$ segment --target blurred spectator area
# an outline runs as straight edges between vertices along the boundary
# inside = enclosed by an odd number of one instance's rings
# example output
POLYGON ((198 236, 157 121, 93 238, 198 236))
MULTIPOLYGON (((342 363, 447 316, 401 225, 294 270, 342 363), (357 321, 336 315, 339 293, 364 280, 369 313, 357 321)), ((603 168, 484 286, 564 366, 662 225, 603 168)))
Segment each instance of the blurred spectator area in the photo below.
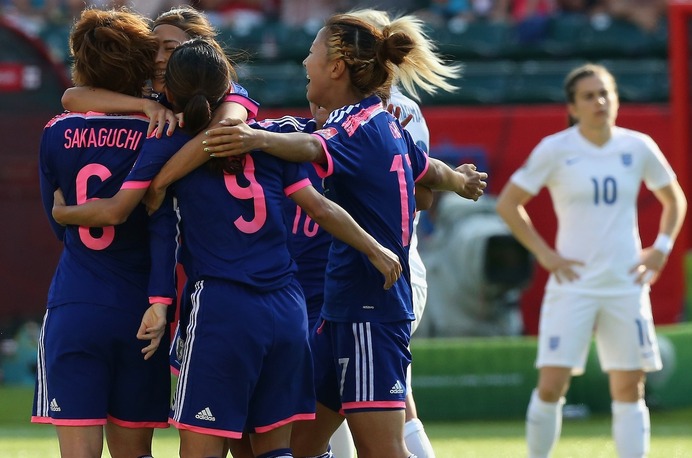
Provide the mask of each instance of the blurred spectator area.
MULTIPOLYGON (((602 12, 570 12, 565 8, 561 11, 550 11, 519 17, 475 13, 472 17, 465 13, 435 19, 428 10, 415 11, 426 21, 429 36, 438 43, 438 51, 451 61, 461 61, 465 72, 454 82, 460 89, 451 95, 422 97, 425 105, 451 105, 560 103, 564 102, 562 87, 564 76, 574 65, 588 61, 606 64, 618 79, 622 102, 652 103, 668 101, 669 89, 667 50, 668 29, 665 17, 646 27, 625 16, 608 15, 602 12)), ((240 83, 265 107, 303 106, 306 80, 302 64, 321 22, 307 20, 302 24, 282 19, 283 14, 272 14, 261 20, 245 21, 242 26, 232 22, 216 21, 221 33, 219 37, 235 60, 239 71, 240 83)), ((55 58, 70 66, 67 48, 68 24, 48 23, 38 33, 55 58)))
MULTIPOLYGON (((427 105, 448 105, 562 103, 564 99, 562 86, 565 75, 574 66, 587 61, 603 63, 611 69, 618 81, 622 102, 667 102, 669 94, 667 51, 667 27, 664 20, 654 31, 648 31, 624 19, 595 20, 584 15, 567 14, 553 16, 546 20, 544 34, 526 43, 519 23, 478 20, 467 23, 461 28, 448 25, 428 26, 429 36, 439 44, 438 51, 449 60, 463 62, 464 72, 454 83, 460 90, 443 96, 424 96, 422 102, 427 105)), ((263 24, 239 33, 232 28, 222 29, 222 38, 231 51, 242 50, 247 58, 239 63, 241 82, 263 106, 301 106, 304 102, 306 80, 302 64, 314 37, 315 30, 298 26, 289 26, 277 23, 263 24)))

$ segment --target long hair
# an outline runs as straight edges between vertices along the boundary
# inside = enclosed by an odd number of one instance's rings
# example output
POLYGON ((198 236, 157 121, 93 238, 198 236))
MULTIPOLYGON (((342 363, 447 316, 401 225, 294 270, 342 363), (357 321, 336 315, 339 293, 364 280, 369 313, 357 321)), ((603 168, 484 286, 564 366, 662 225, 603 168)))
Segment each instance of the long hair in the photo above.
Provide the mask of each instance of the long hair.
MULTIPOLYGON (((189 6, 184 5, 172 8, 168 11, 162 13, 153 21, 152 30, 161 25, 170 25, 178 28, 187 34, 190 39, 200 38, 205 40, 210 44, 215 47, 220 54, 226 56, 232 64, 231 58, 218 40, 218 31, 212 25, 203 13, 189 6)), ((237 74, 231 64, 230 69, 233 80, 237 82, 237 74)))
MULTIPOLYGON (((214 43, 197 37, 182 44, 174 50, 169 59, 165 76, 166 90, 175 109, 182 112, 185 120, 185 130, 192 134, 196 134, 207 126, 211 120, 214 110, 221 104, 231 85, 232 73, 232 68, 226 57, 214 43)), ((239 157, 221 158, 209 161, 210 167, 214 170, 223 170, 228 173, 235 174, 242 170, 244 165, 244 156, 239 157)))
POLYGON ((329 34, 327 45, 330 57, 344 59, 349 70, 352 84, 364 95, 377 94, 384 99, 388 99, 392 83, 400 84, 414 99, 419 99, 418 88, 430 94, 435 94, 439 88, 452 93, 457 88, 447 80, 461 75, 461 65, 447 63, 436 51, 436 44, 425 34, 423 22, 414 16, 402 16, 391 19, 388 14, 382 11, 370 9, 362 9, 332 16, 327 22, 326 27, 329 34))
POLYGON ((92 8, 83 11, 73 27, 69 39, 69 48, 73 63, 71 72, 74 85, 97 87, 133 96, 140 96, 145 81, 153 75, 155 57, 158 45, 151 33, 149 20, 124 8, 107 10, 92 8))
POLYGON ((222 102, 229 89, 231 82, 231 69, 227 60, 212 42, 198 38, 187 41, 174 50, 168 62, 165 78, 166 89, 176 110, 183 112, 185 123, 185 129, 191 133, 195 134, 207 126, 211 119, 213 110, 222 102))

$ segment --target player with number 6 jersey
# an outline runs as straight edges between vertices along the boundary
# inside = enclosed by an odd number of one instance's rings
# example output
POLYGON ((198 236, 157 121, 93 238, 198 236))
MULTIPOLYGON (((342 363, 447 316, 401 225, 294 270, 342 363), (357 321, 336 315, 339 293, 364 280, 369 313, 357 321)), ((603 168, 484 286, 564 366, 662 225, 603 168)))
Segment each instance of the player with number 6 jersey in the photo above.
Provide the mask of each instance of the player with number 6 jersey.
MULTIPOLYGON (((40 147, 39 172, 43 204, 54 232, 64 245, 48 294, 47 310, 39 340, 37 378, 32 422, 56 425, 62 456, 102 456, 104 426, 112 456, 145 456, 151 454, 153 427, 166 427, 170 385, 166 354, 160 353, 146 360, 141 353, 146 343, 136 337, 142 318, 149 305, 147 291, 150 271, 148 218, 143 208, 138 208, 124 224, 94 229, 81 226, 61 226, 51 217, 54 191, 60 187, 67 202, 73 204, 114 196, 145 141, 149 119, 139 115, 110 115, 90 113, 66 113, 56 117, 45 127, 40 147)), ((84 11, 72 30, 70 41, 74 61, 73 76, 76 84, 94 86, 134 96, 140 95, 143 82, 152 74, 157 42, 150 34, 147 20, 137 15, 124 11, 90 9, 84 11)))

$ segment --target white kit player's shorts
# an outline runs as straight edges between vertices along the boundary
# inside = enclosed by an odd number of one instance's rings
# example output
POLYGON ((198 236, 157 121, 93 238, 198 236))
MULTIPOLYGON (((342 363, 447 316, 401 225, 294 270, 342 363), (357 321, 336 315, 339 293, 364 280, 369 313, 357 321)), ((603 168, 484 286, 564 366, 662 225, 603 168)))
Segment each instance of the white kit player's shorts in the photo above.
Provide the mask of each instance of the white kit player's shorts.
POLYGON ((415 316, 415 320, 411 322, 411 334, 412 336, 421 321, 423 314, 426 305, 427 297, 427 286, 419 285, 412 282, 412 295, 413 311, 415 316))
POLYGON ((583 374, 588 355, 592 336, 595 336, 597 350, 601 369, 606 372, 612 370, 643 370, 647 372, 660 370, 662 366, 658 343, 656 337, 648 291, 644 290, 640 293, 615 296, 594 296, 562 291, 547 291, 543 301, 540 318, 538 352, 536 367, 552 366, 563 367, 571 367, 574 375, 583 374))

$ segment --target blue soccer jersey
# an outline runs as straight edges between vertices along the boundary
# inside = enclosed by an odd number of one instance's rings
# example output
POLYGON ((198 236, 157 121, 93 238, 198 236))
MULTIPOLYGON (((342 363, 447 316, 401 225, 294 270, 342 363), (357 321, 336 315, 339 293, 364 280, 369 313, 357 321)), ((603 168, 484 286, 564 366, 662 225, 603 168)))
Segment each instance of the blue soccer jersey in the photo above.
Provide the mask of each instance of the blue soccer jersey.
POLYGON ((143 206, 138 206, 125 223, 114 227, 92 228, 73 226, 61 227, 52 219, 53 193, 58 187, 62 190, 68 205, 81 204, 93 199, 112 197, 117 192, 135 160, 145 139, 149 119, 140 115, 109 115, 98 113, 66 113, 53 118, 44 130, 40 150, 40 181, 43 205, 55 233, 65 244, 48 295, 48 308, 68 303, 90 303, 132 310, 133 305, 139 304, 138 315, 147 307, 146 293, 150 265, 147 215, 143 206))
POLYGON ((383 290, 383 277, 368 260, 366 256, 336 238, 332 244, 327 267, 323 315, 325 319, 333 321, 358 322, 376 321, 387 322, 413 319, 408 253, 412 232, 415 206, 413 182, 425 173, 428 163, 426 154, 419 149, 394 117, 384 110, 380 98, 372 96, 355 105, 346 106, 331 113, 324 127, 313 134, 323 142, 327 159, 326 164, 316 164, 318 174, 324 178, 325 195, 345 209, 366 232, 399 256, 404 271, 401 277, 391 289, 383 290))
MULTIPOLYGON (((181 235, 189 255, 186 270, 195 282, 173 409, 170 421, 180 429, 190 429, 217 436, 239 438, 244 431, 264 432, 291 421, 314 418, 314 395, 304 299, 301 289, 294 277, 296 267, 287 247, 288 230, 284 221, 283 204, 287 196, 311 184, 300 165, 286 162, 262 152, 254 152, 243 156, 243 171, 233 176, 215 168, 213 162, 201 166, 173 184, 164 203, 157 213, 178 212, 182 223, 181 235), (279 374, 285 374, 287 370, 293 371, 297 383, 287 386, 279 374), (226 396, 229 388, 239 396, 226 396), (210 382, 209 373, 216 374, 210 382)), ((162 162, 189 138, 177 133, 164 142, 148 142, 131 174, 132 180, 141 179, 140 171, 162 162)), ((169 248, 162 253, 153 253, 153 270, 168 269, 175 252, 169 248)), ((156 219, 151 221, 154 229, 158 223, 156 219)))
MULTIPOLYGON (((171 190, 177 201, 177 207, 182 223, 182 238, 191 256, 185 271, 194 279, 213 278, 230 280, 266 290, 279 288, 290 283, 296 269, 287 247, 287 231, 283 214, 283 203, 287 195, 310 184, 305 173, 298 164, 287 163, 264 153, 253 153, 244 156, 245 166, 243 173, 234 176, 211 170, 210 164, 203 165, 172 185, 171 190)), ((189 139, 188 135, 176 132, 172 137, 148 140, 123 187, 150 181, 171 155, 189 139)), ((154 254, 154 259, 170 259, 172 250, 170 246, 160 255, 154 254)), ((172 211, 168 200, 162 211, 172 211)), ((162 277, 167 277, 167 272, 161 272, 162 277)))
MULTIPOLYGON (((144 206, 137 207, 125 223, 113 227, 95 228, 71 226, 61 227, 52 219, 53 192, 60 187, 69 206, 95 199, 112 197, 118 190, 143 145, 149 119, 139 115, 107 115, 99 113, 67 113, 54 118, 45 128, 40 149, 39 169, 43 205, 56 234, 65 244, 48 295, 47 308, 38 345, 37 375, 32 422, 69 426, 96 426, 110 422, 125 427, 165 427, 169 400, 169 381, 166 353, 158 352, 145 362, 140 351, 146 344, 135 337, 143 315, 148 306, 147 291, 150 267, 148 220, 144 206)), ((167 345, 167 333, 161 344, 167 345)))
MULTIPOLYGON (((307 311, 310 327, 318 320, 324 299, 324 288, 325 272, 329 248, 332 240, 332 236, 311 219, 302 208, 290 199, 284 199, 284 212, 289 231, 289 250, 298 267, 296 277, 303 289, 308 307, 307 311)), ((255 126, 272 132, 298 132, 313 133, 316 127, 315 119, 298 118, 286 116, 281 118, 261 120, 255 126)), ((301 164, 315 189, 323 195, 322 179, 318 176, 314 167, 310 164, 301 164)))

